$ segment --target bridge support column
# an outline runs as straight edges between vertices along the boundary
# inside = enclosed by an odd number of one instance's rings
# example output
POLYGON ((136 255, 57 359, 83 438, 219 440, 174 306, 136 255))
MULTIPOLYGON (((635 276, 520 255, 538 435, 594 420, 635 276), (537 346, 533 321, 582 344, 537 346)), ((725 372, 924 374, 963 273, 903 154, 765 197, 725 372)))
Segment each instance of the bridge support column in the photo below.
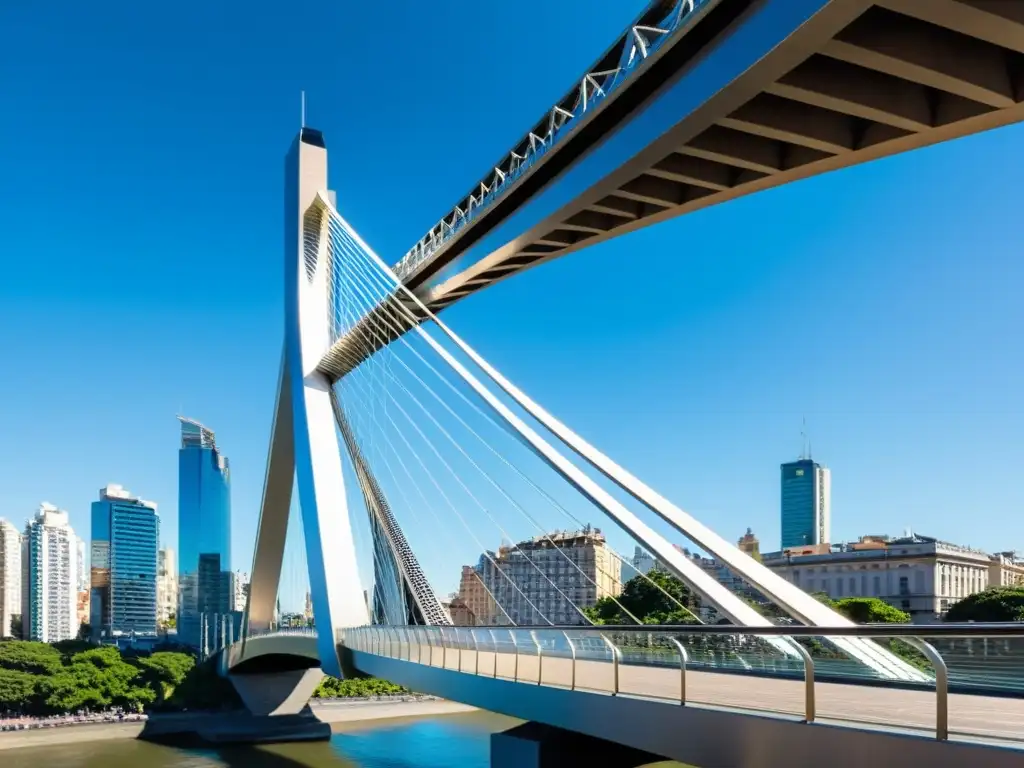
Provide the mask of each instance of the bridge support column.
POLYGON ((321 668, 313 668, 271 672, 229 674, 229 678, 247 710, 254 716, 274 716, 299 714, 306 708, 314 692, 324 676, 321 668))
POLYGON ((528 722, 504 732, 493 734, 491 738, 491 768, 562 768, 568 765, 598 765, 604 768, 632 768, 666 760, 666 758, 604 740, 535 722, 528 722))

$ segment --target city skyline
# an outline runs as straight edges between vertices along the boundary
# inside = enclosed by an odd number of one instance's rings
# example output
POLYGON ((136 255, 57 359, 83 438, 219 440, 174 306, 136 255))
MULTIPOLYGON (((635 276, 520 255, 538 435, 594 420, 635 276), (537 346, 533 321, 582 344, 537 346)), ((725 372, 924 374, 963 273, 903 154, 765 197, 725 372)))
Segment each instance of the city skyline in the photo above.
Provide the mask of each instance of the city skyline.
MULTIPOLYGON (((309 118, 335 147, 331 174, 340 207, 381 254, 395 261, 562 91, 643 4, 627 3, 607 14, 588 14, 568 2, 551 7, 551 23, 573 23, 574 37, 540 62, 507 62, 478 40, 432 56, 422 77, 439 80, 467 55, 488 63, 452 82, 448 116, 434 118, 428 95, 411 92, 401 104, 378 104, 378 93, 403 83, 421 39, 450 35, 438 16, 416 7, 394 35, 395 56, 340 93, 327 33, 371 22, 368 9, 330 9, 302 51, 289 41, 273 64, 230 34, 197 45, 193 54, 212 74, 163 70, 183 32, 178 19, 160 26, 130 72, 102 66, 81 53, 98 44, 117 52, 125 18, 103 25, 76 6, 29 22, 10 52, 27 60, 57 29, 75 65, 55 59, 13 83, 12 99, 24 107, 0 128, 0 138, 36 161, 12 160, 0 210, 10 252, 36 253, 48 221, 31 201, 48 192, 39 179, 56 179, 77 205, 65 214, 75 225, 48 242, 46 280, 27 262, 13 264, 0 286, 0 338, 12 371, 0 390, 14 408, 0 444, 12 482, 0 498, 0 513, 19 524, 43 498, 59 502, 82 532, 95 486, 111 480, 144 493, 167 509, 164 545, 178 541, 173 414, 179 408, 217 425, 223 449, 233 459, 233 565, 248 567, 263 480, 280 340, 280 158, 296 128, 296 93, 310 92, 309 118), (38 370, 57 356, 83 371, 100 359, 134 359, 135 375, 83 382, 73 399, 38 370), (401 216, 379 206, 411 168, 447 145, 452 119, 478 124, 402 205, 401 216), (220 227, 199 191, 222 189, 225 177, 246 190, 244 227, 220 227), (59 103, 81 117, 75 132, 27 120, 30 114, 49 114, 59 103), (382 130, 369 131, 351 122, 351 106, 374 103, 382 130), (146 305, 129 325, 110 311, 128 296, 146 305), (157 101, 144 86, 151 77, 167 77, 168 91, 157 101), (414 132, 394 133, 409 111, 424 116, 414 132), (493 99, 502 86, 515 96, 493 99)), ((989 550, 1024 547, 1024 489, 984 479, 1012 476, 1024 461, 1024 368, 1012 330, 1024 324, 1019 299, 1024 270, 1005 231, 1024 161, 1014 150, 1024 135, 1016 126, 798 183, 665 223, 522 274, 454 307, 444 316, 527 392, 678 504, 730 536, 751 525, 767 542, 777 539, 779 462, 796 455, 799 419, 808 416, 821 454, 833 471, 833 537, 848 540, 870 530, 917 528, 989 550), (666 302, 660 269, 669 262, 677 296, 666 302)), ((353 64, 375 56, 369 43, 358 39, 345 53, 353 64)), ((427 573, 438 574, 448 553, 423 553, 427 573)), ((513 7, 497 1, 478 13, 498 21, 513 7)))

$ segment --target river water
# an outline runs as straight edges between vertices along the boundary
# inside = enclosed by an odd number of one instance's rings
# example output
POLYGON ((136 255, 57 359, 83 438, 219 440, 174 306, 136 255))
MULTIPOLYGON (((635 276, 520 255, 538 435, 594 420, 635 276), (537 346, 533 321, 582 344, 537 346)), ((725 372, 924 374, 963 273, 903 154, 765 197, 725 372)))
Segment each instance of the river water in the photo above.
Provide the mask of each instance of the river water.
MULTIPOLYGON (((173 748, 130 739, 121 739, 14 749, 0 752, 0 764, 5 768, 350 768, 489 768, 490 733, 507 729, 519 721, 484 712, 426 718, 411 718, 349 724, 335 724, 333 738, 328 742, 286 744, 213 750, 173 748)), ((679 763, 658 763, 660 767, 679 763)))
POLYGON ((130 739, 122 739, 15 749, 0 752, 0 763, 5 768, 350 768, 486 768, 489 764, 489 739, 492 732, 506 729, 517 721, 484 712, 429 718, 395 720, 334 725, 335 732, 329 742, 299 743, 213 750, 173 748, 130 739))

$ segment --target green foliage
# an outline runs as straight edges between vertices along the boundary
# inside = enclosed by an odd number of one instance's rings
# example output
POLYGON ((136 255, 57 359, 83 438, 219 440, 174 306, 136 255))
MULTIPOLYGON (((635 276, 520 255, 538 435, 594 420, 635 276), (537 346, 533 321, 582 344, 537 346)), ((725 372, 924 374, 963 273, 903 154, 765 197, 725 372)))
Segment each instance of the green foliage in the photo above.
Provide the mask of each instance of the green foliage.
POLYGON ((900 610, 877 598, 857 597, 839 599, 831 605, 834 609, 852 621, 859 624, 878 623, 911 623, 911 617, 909 613, 900 610))
POLYGON ((0 711, 19 711, 27 708, 31 705, 35 695, 36 676, 26 672, 4 669, 0 668, 0 711))
POLYGON ((981 592, 973 594, 955 603, 946 614, 944 620, 948 622, 980 622, 984 623, 995 622, 1024 621, 1024 586, 1016 585, 1005 587, 991 587, 981 592))
POLYGON ((635 577, 624 584, 622 593, 616 598, 606 597, 601 599, 591 608, 585 609, 586 616, 597 625, 634 625, 638 622, 651 625, 668 625, 698 623, 693 614, 699 610, 699 601, 680 580, 665 571, 654 569, 647 574, 647 578, 640 576, 635 577), (679 603, 686 607, 681 609, 679 603))
POLYGON ((138 711, 164 698, 179 683, 183 681, 196 662, 190 654, 166 652, 127 658, 114 646, 97 646, 82 640, 70 640, 53 644, 8 640, 0 642, 0 712, 11 711, 32 714, 57 714, 86 708, 95 709, 115 706, 138 711))
POLYGON ((0 668, 4 669, 27 672, 33 674, 52 674, 58 671, 62 665, 62 655, 60 651, 45 643, 29 641, 9 640, 2 640, 0 644, 0 668))
POLYGON ((363 697, 394 695, 409 692, 405 688, 385 680, 374 678, 357 678, 342 680, 329 676, 324 678, 314 693, 314 698, 330 698, 363 697))

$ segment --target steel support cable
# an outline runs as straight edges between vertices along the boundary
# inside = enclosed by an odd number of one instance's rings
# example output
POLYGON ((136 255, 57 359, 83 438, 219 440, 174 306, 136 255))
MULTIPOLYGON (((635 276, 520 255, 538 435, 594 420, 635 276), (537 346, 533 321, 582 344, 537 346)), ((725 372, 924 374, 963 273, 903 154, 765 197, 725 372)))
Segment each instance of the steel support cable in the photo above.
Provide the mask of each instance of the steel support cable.
MULTIPOLYGON (((411 485, 416 489, 422 503, 427 509, 435 520, 440 531, 448 538, 453 550, 457 549, 459 544, 434 508, 429 499, 402 461, 396 450, 388 439, 387 444, 398 461, 411 485)), ((415 508, 404 489, 406 484, 400 482, 390 461, 382 449, 378 447, 378 454, 382 463, 393 481, 399 495, 405 503, 405 508, 410 510, 415 508)), ((505 613, 487 585, 483 583, 484 589, 502 612, 505 613)), ((469 530, 470 536, 478 546, 484 549, 484 547, 469 530)), ((510 617, 505 614, 506 619, 513 623, 510 617)), ((493 559, 489 558, 490 562, 494 565, 493 559)))
MULTIPOLYGON (((554 508, 579 525, 583 524, 518 467, 493 446, 447 404, 441 396, 421 379, 397 354, 394 358, 451 414, 501 461, 512 469, 554 508)), ((459 391, 449 380, 427 361, 402 336, 398 339, 466 403, 490 422, 500 428, 493 418, 459 391)), ((699 622, 704 623, 693 611, 668 592, 647 575, 636 571, 642 578, 654 586, 681 609, 691 615, 699 622)), ((542 526, 519 505, 510 498, 525 517, 554 545, 542 526)), ((638 623, 638 619, 616 600, 616 602, 629 617, 638 623)), ((609 547, 609 552, 622 563, 628 562, 609 547)), ((596 585, 577 564, 573 564, 591 583, 596 585)), ((460 448, 464 455, 468 455, 451 436, 446 433, 447 437, 460 448)), ((416 401, 420 408, 429 414, 429 410, 421 403, 416 401)), ((495 480, 484 473, 488 480, 493 484, 495 480)), ((563 552, 562 554, 570 562, 574 562, 563 552)), ((503 494, 507 496, 501 487, 496 485, 503 494)), ((608 572, 602 571, 602 575, 609 576, 608 572)))
MULTIPOLYGON (((389 414, 385 414, 395 431, 452 511, 460 521, 473 540, 493 567, 495 572, 501 575, 520 596, 549 624, 554 623, 547 620, 543 613, 536 609, 517 584, 495 561, 488 553, 487 549, 474 533, 469 525, 427 467, 419 455, 406 440, 401 430, 389 414)), ((385 437, 385 442, 394 455, 399 465, 427 508, 433 513, 440 526, 444 529, 445 525, 437 514, 429 500, 393 443, 387 435, 387 431, 378 423, 377 427, 385 437)), ((397 480, 388 462, 385 462, 403 496, 402 486, 397 480)), ((500 604, 496 603, 511 623, 515 623, 500 604)), ((498 600, 491 592, 492 599, 498 600)))
MULTIPOLYGON (((545 529, 485 470, 479 466, 451 434, 447 432, 430 412, 428 408, 411 393, 396 377, 394 382, 415 401, 417 405, 471 463, 517 510, 541 532, 543 538, 555 548, 564 559, 569 563, 592 585, 597 589, 597 583, 587 575, 585 571, 563 551, 563 548, 557 547, 545 529)), ((535 490, 541 490, 519 469, 491 445, 469 425, 428 385, 402 360, 397 353, 392 356, 416 379, 418 383, 430 392, 446 410, 450 413, 468 430, 506 465, 512 468, 523 478, 528 480, 535 490)), ((684 610, 688 612, 700 621, 689 609, 645 575, 647 579, 684 610)), ((611 594, 614 601, 628 617, 638 624, 642 623, 611 594)), ((439 372, 427 363, 417 351, 410 346, 403 338, 403 343, 433 371, 440 376, 439 372)), ((579 613, 589 620, 580 610, 579 606, 566 597, 566 601, 579 613)), ((465 400, 476 410, 487 418, 492 423, 494 422, 474 404, 470 401, 465 400)), ((598 567, 599 571, 605 576, 611 578, 610 574, 598 567)), ((350 276, 358 281, 361 277, 350 272, 350 276)), ((556 504, 556 509, 565 512, 564 508, 556 504)), ((622 559, 616 553, 612 553, 621 563, 622 559)), ((550 497, 545 494, 546 498, 551 501, 550 497)), ((365 273, 362 279, 367 279, 365 273)), ((347 265, 343 268, 348 269, 347 265)))
MULTIPOLYGON (((635 521, 632 526, 625 525, 630 534, 635 536, 634 528, 639 528, 649 530, 635 515, 613 499, 591 480, 574 467, 566 474, 557 467, 553 465, 556 470, 575 487, 600 508, 615 519, 615 515, 610 513, 610 509, 616 509, 619 516, 626 516, 635 521), (596 494, 590 493, 592 489, 596 494)), ((720 586, 710 575, 686 559, 683 566, 682 572, 676 571, 681 578, 695 590, 713 604, 717 605, 724 613, 734 618, 734 611, 730 611, 723 604, 723 600, 711 598, 711 590, 716 589, 726 592, 725 588, 720 586)), ((490 406, 494 407, 498 404, 497 412, 504 418, 511 417, 516 423, 523 423, 512 415, 505 407, 486 391, 481 392, 482 386, 456 360, 423 331, 418 325, 415 330, 453 368, 477 391, 490 406)), ((763 618, 751 608, 730 593, 726 593, 744 610, 748 611, 763 622, 763 618)), ((368 247, 352 239, 360 252, 365 255, 368 247)), ((671 562, 672 553, 666 558, 662 552, 657 554, 663 554, 663 560, 671 562)), ((529 428, 522 425, 524 429, 535 435, 529 428)), ((657 549, 646 542, 649 549, 657 549)), ((547 459, 543 454, 539 454, 542 459, 547 459)), ((625 524, 620 520, 616 520, 620 525, 625 524)), ((525 440, 528 445, 532 445, 529 440, 525 440)), ((378 268, 381 263, 378 258, 378 268)), ((543 443, 543 438, 537 437, 543 443)))
MULTIPOLYGON (((397 399, 387 393, 391 397, 392 401, 409 423, 463 490, 498 529, 504 537, 513 540, 511 536, 495 518, 488 509, 462 480, 451 465, 430 439, 417 424, 397 399)), ((513 548, 521 554, 524 558, 548 583, 558 594, 582 616, 589 621, 585 614, 569 599, 555 582, 517 544, 513 544, 513 548)), ((532 601, 526 598, 534 612, 543 617, 548 623, 553 624, 535 605, 532 601)), ((456 442, 461 453, 469 459, 475 468, 481 471, 479 467, 456 442)), ((450 438, 449 434, 441 428, 443 433, 450 438)), ((435 425, 440 426, 434 418, 435 425)))
MULTIPOLYGON (((533 401, 495 369, 442 321, 410 290, 395 275, 379 257, 344 220, 327 200, 320 196, 319 201, 330 213, 330 223, 343 229, 389 278, 394 285, 500 389, 552 434, 584 460, 699 546, 715 555, 731 570, 799 619, 815 624, 846 624, 850 622, 769 570, 745 556, 722 538, 663 497, 589 444, 533 401)), ((572 465, 490 393, 465 367, 437 344, 438 350, 470 385, 542 455, 581 483, 580 491, 586 487, 605 503, 610 503, 616 518, 624 512, 632 519, 628 527, 638 527, 655 546, 648 546, 667 564, 676 569, 689 570, 695 579, 694 586, 734 622, 751 626, 765 625, 766 620, 733 594, 722 595, 717 584, 711 586, 685 566, 680 558, 660 544, 649 528, 572 465), (719 593, 717 600, 710 596, 719 593)), ((927 676, 870 641, 860 643, 843 638, 829 638, 830 642, 879 672, 904 679, 927 680, 927 676)), ((414 329, 434 347, 435 342, 417 325, 414 329)))
MULTIPOLYGON (((459 442, 440 424, 427 407, 396 378, 392 378, 393 382, 416 403, 419 408, 483 477, 540 532, 545 540, 595 588, 599 589, 597 582, 588 575, 562 548, 557 546, 542 525, 536 521, 494 477, 478 464, 459 442)), ((519 469, 492 446, 469 425, 428 385, 395 353, 394 358, 426 389, 468 430, 507 465, 517 470, 519 469)), ((615 595, 610 595, 616 604, 628 617, 638 624, 643 623, 616 599, 615 595)), ((583 618, 592 623, 579 607, 548 579, 565 599, 583 618)), ((388 389, 384 388, 390 398, 395 398, 388 389)), ((610 576, 606 571, 598 568, 604 576, 610 576)), ((396 400, 396 406, 401 407, 396 400)), ((519 471, 520 476, 526 476, 519 471)), ((688 610, 680 603, 684 610, 688 610)), ((418 352, 412 351, 419 356, 418 352)))
MULTIPOLYGON (((436 479, 423 462, 419 455, 408 442, 403 433, 395 423, 396 432, 409 449, 413 456, 425 471, 439 493, 453 511, 460 519, 464 519, 436 479)), ((547 618, 526 595, 515 581, 504 572, 492 558, 488 557, 498 572, 502 573, 509 582, 536 614, 540 616, 547 624, 555 624, 547 618)), ((483 545, 474 537, 478 544, 483 550, 483 545)), ((393 421, 388 414, 389 420, 393 421)))
MULTIPOLYGON (((398 606, 393 604, 391 591, 384 585, 385 574, 380 568, 387 568, 388 559, 381 548, 381 543, 375 533, 375 524, 372 503, 367 493, 357 468, 354 457, 347 453, 351 467, 351 472, 361 493, 362 501, 366 509, 370 543, 369 550, 372 554, 371 565, 370 593, 373 597, 374 606, 370 613, 370 620, 372 624, 377 622, 380 609, 386 615, 395 615, 398 606)), ((358 310, 353 304, 350 295, 339 299, 337 292, 338 287, 333 279, 333 274, 329 273, 329 306, 333 323, 339 323, 339 314, 353 316, 358 310)), ((327 244, 330 267, 335 253, 329 227, 327 244)), ((357 529, 360 541, 360 551, 369 551, 363 548, 367 543, 362 541, 362 525, 350 525, 357 529)), ((395 585, 398 590, 401 585, 395 585)))
MULTIPOLYGON (((378 612, 376 604, 378 600, 384 616, 394 617, 400 614, 405 616, 404 595, 405 584, 394 583, 395 593, 383 580, 392 575, 400 579, 400 574, 387 574, 391 564, 398 570, 398 554, 385 548, 385 544, 375 534, 375 530, 379 527, 374 515, 373 500, 364 484, 364 478, 360 476, 357 459, 350 449, 348 451, 352 472, 361 491, 369 525, 370 550, 373 554, 371 568, 372 578, 370 591, 374 598, 375 607, 370 616, 371 624, 377 620, 378 612), (399 605, 394 604, 396 600, 401 601, 399 605)), ((331 278, 329 297, 332 318, 337 321, 338 313, 351 313, 355 311, 351 300, 340 301, 336 292, 338 287, 331 278)), ((328 234, 329 259, 333 259, 334 249, 328 234)), ((362 541, 362 527, 356 525, 359 537, 362 541)), ((336 396, 332 387, 332 405, 335 405, 336 396)), ((373 431, 368 432, 372 441, 373 431)))
POLYGON ((372 503, 377 511, 376 515, 397 561, 396 565, 404 582, 399 584, 399 588, 408 588, 425 624, 434 625, 450 624, 451 620, 439 602, 390 508, 388 502, 355 441, 349 422, 340 405, 337 395, 332 388, 331 393, 332 407, 344 440, 355 465, 368 504, 372 503))
MULTIPOLYGON (((428 392, 486 447, 538 493, 550 505, 582 528, 583 523, 571 513, 545 490, 538 485, 514 463, 510 461, 458 415, 436 392, 418 377, 400 357, 396 356, 399 363, 415 376, 428 392)), ((507 435, 508 431, 496 423, 493 417, 468 398, 406 341, 405 336, 399 333, 399 340, 406 346, 461 399, 486 420, 507 435)), ((607 547, 609 553, 621 563, 625 564, 661 592, 681 609, 692 616, 699 622, 704 623, 690 608, 682 603, 647 575, 637 569, 611 547, 607 547)), ((604 576, 610 575, 602 570, 604 576)), ((535 523, 543 532, 543 528, 535 523)))
MULTIPOLYGON (((438 458, 445 466, 467 494, 471 497, 480 509, 490 518, 492 522, 506 538, 512 538, 490 513, 488 509, 479 500, 465 484, 451 466, 432 442, 417 426, 414 421, 405 410, 398 401, 390 392, 387 387, 380 388, 390 397, 396 406, 428 445, 438 458)), ((543 571, 517 544, 514 548, 519 551, 535 570, 545 578, 554 590, 558 592, 561 597, 578 612, 583 613, 579 609, 543 571)), ((483 471, 456 442, 457 448, 471 461, 478 470, 483 471)), ((402 386, 404 391, 411 395, 405 387, 395 379, 396 383, 400 386, 402 386)), ((444 432, 443 428, 433 419, 434 423, 444 432)), ((493 481, 494 480, 485 474, 486 478, 493 481)), ((422 404, 417 401, 418 405, 422 408, 422 404)), ((446 436, 451 437, 446 431, 446 436)), ((428 416, 432 416, 428 411, 428 416)))

